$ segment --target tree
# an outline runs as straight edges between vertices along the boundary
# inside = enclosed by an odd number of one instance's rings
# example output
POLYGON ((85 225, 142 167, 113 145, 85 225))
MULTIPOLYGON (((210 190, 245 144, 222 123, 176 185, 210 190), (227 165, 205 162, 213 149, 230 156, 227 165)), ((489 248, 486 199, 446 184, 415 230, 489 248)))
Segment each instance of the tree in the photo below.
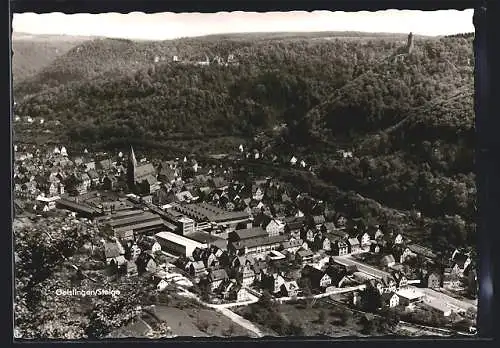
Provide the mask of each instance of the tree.
POLYGON ((320 324, 324 324, 326 322, 326 318, 327 318, 326 314, 324 310, 320 310, 318 317, 318 321, 320 324))
POLYGON ((382 305, 381 296, 378 290, 374 287, 370 285, 368 285, 365 289, 360 292, 361 304, 362 308, 366 311, 370 312, 374 312, 378 310, 382 305))
POLYGON ((361 326, 362 324, 362 328, 361 332, 366 335, 370 335, 374 333, 375 327, 373 320, 368 319, 366 316, 363 316, 360 321, 361 326))

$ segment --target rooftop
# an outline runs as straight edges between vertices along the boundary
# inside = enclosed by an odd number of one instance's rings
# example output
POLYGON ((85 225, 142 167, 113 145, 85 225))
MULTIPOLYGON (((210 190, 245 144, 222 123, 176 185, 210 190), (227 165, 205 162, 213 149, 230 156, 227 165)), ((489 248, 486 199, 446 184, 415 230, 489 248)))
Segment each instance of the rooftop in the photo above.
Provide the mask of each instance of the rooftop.
POLYGON ((141 223, 124 226, 122 226, 115 228, 115 233, 118 233, 122 231, 129 230, 133 230, 135 231, 147 228, 165 226, 163 221, 161 218, 157 218, 157 219, 141 223))
POLYGON ((397 295, 404 298, 411 300, 422 298, 424 295, 423 293, 417 290, 413 289, 401 289, 395 293, 397 294, 397 295))
POLYGON ((196 203, 194 204, 181 205, 179 204, 173 204, 172 208, 188 216, 197 220, 207 220, 215 222, 221 222, 229 220, 234 220, 245 219, 249 218, 249 214, 243 211, 241 212, 233 212, 227 211, 210 204, 206 203, 196 203))
POLYGON ((208 246, 192 239, 181 236, 171 232, 160 232, 155 235, 156 239, 161 239, 165 240, 170 241, 177 244, 188 246, 195 248, 197 247, 201 249, 203 249, 207 247, 208 246))

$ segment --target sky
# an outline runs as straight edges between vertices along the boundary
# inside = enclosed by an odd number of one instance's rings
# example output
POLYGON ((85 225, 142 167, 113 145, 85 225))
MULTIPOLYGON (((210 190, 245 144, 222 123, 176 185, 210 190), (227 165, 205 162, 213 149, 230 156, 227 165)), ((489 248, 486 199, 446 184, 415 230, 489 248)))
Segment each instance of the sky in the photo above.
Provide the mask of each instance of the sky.
POLYGON ((413 32, 415 34, 435 36, 469 32, 473 32, 473 9, 462 11, 452 10, 430 11, 398 10, 349 12, 316 11, 310 12, 301 11, 260 13, 252 12, 186 13, 167 13, 147 14, 136 12, 125 14, 114 13, 92 14, 68 14, 58 13, 40 14, 28 13, 14 14, 12 26, 14 32, 34 34, 48 34, 90 36, 151 40, 161 40, 226 33, 263 32, 307 32, 330 31, 349 31, 399 33, 413 32))

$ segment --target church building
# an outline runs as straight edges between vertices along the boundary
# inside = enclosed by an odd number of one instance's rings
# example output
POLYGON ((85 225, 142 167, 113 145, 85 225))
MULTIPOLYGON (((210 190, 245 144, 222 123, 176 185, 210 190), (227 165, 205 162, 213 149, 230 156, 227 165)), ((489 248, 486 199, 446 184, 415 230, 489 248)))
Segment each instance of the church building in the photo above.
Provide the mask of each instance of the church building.
POLYGON ((127 168, 127 183, 130 190, 135 193, 142 194, 151 194, 160 189, 160 185, 156 177, 156 171, 154 167, 151 163, 138 164, 135 155, 133 148, 131 147, 128 159, 127 168))

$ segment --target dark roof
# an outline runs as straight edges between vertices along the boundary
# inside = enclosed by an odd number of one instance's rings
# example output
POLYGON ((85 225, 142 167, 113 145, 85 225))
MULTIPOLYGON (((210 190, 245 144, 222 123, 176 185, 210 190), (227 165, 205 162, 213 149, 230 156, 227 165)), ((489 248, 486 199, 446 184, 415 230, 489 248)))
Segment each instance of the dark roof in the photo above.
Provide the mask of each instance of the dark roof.
POLYGON ((210 273, 209 278, 212 281, 214 281, 226 279, 229 277, 224 269, 216 269, 218 270, 214 270, 210 273))
POLYGON ((393 255, 386 255, 381 258, 381 263, 384 264, 388 265, 390 263, 394 263, 395 261, 395 259, 393 255))
POLYGON ((303 250, 305 249, 297 251, 297 254, 302 257, 306 257, 314 255, 312 251, 307 249, 308 250, 303 250))
POLYGON ((358 239, 354 238, 349 238, 347 241, 350 245, 351 246, 359 245, 360 243, 358 239))
POLYGON ((195 232, 193 232, 186 236, 187 237, 201 243, 209 243, 216 246, 221 249, 226 249, 227 245, 227 241, 212 234, 212 235, 208 233, 199 231, 195 232))
POLYGON ((347 248, 348 246, 348 245, 345 241, 341 240, 336 240, 334 243, 335 246, 339 248, 347 248))
POLYGON ((82 212, 90 215, 98 213, 97 212, 97 211, 86 205, 81 204, 77 203, 64 199, 59 199, 56 203, 63 206, 64 207, 78 212, 82 212))
POLYGON ((191 266, 196 270, 203 270, 205 269, 205 265, 204 265, 203 261, 196 261, 191 264, 191 266))
POLYGON ((159 216, 155 214, 148 212, 142 212, 142 214, 137 214, 121 216, 115 217, 117 218, 112 217, 112 218, 108 223, 111 227, 116 228, 118 228, 123 226, 127 226, 157 219, 159 219, 159 216))
POLYGON ((96 170, 92 169, 88 171, 88 174, 91 179, 98 179, 99 177, 99 176, 96 170))
POLYGON ((183 205, 177 204, 173 204, 173 209, 178 211, 184 214, 197 220, 207 220, 215 222, 221 222, 231 220, 245 219, 249 218, 249 214, 245 212, 237 211, 232 212, 224 210, 213 205, 206 203, 196 203, 192 204, 187 204, 183 205))
POLYGON ((456 264, 461 268, 463 268, 464 265, 467 260, 468 258, 469 260, 469 256, 463 253, 459 253, 461 252, 457 253, 456 253, 453 258, 454 263, 456 264))
POLYGON ((328 266, 326 270, 326 272, 330 277, 332 279, 332 283, 334 284, 338 284, 338 282, 347 275, 347 273, 346 269, 342 267, 328 266))
POLYGON ((107 242, 105 245, 105 254, 106 258, 114 258, 119 256, 120 255, 121 255, 120 249, 116 242, 107 242))
POLYGON ((311 279, 312 281, 319 282, 323 276, 324 276, 325 272, 314 267, 309 265, 306 265, 303 269, 302 274, 307 277, 311 279))
POLYGON ((235 249, 244 249, 245 247, 250 248, 257 246, 262 246, 271 244, 280 243, 284 240, 285 236, 280 235, 276 236, 272 236, 270 237, 266 235, 267 236, 251 238, 252 239, 246 239, 234 242, 232 244, 235 249))
POLYGON ((236 230, 234 231, 229 233, 230 237, 229 239, 236 240, 245 240, 267 235, 266 231, 260 227, 256 227, 252 228, 236 230))
POLYGON ((287 240, 282 243, 283 248, 288 249, 286 248, 300 247, 303 243, 304 242, 300 239, 295 239, 291 240, 287 240))
POLYGON ((325 217, 322 215, 315 215, 317 216, 313 216, 313 220, 316 225, 322 224, 325 223, 325 217))
POLYGON ((421 255, 428 258, 432 259, 436 257, 436 255, 431 249, 415 244, 411 244, 409 245, 408 246, 409 250, 416 254, 421 255))
POLYGON ((115 229, 115 233, 118 233, 123 230, 128 230, 130 229, 134 231, 137 231, 141 229, 149 228, 153 228, 159 227, 157 228, 164 227, 166 225, 164 221, 160 218, 153 220, 139 223, 135 223, 130 225, 117 227, 115 229))
POLYGON ((386 302, 389 301, 390 301, 390 300, 395 294, 397 297, 397 294, 393 292, 385 292, 381 295, 382 301, 386 302))
POLYGON ((101 168, 106 170, 111 169, 113 165, 111 160, 110 159, 100 160, 99 164, 101 168))
POLYGON ((135 175, 137 179, 143 178, 148 176, 150 175, 154 176, 156 175, 156 171, 152 164, 151 163, 147 163, 145 164, 136 166, 135 175))

